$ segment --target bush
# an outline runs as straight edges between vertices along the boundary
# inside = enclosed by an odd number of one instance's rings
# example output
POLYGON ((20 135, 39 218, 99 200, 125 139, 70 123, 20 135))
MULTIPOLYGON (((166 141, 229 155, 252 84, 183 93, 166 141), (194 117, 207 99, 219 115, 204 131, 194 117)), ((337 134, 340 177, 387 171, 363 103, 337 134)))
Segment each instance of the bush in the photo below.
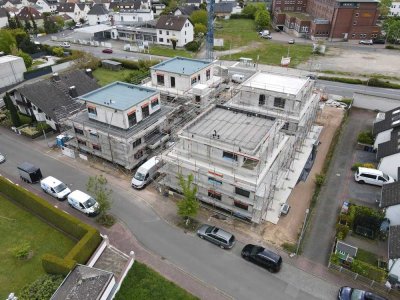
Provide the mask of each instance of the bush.
POLYGON ((352 171, 356 171, 359 167, 372 168, 376 168, 376 165, 373 163, 356 163, 352 165, 351 169, 352 171))
POLYGON ((19 117, 21 124, 21 125, 30 124, 33 122, 32 118, 29 116, 22 114, 19 112, 18 113, 19 117))
POLYGON ((192 52, 196 52, 198 51, 200 47, 200 43, 196 41, 192 41, 190 42, 185 45, 185 49, 192 52))
POLYGON ((103 226, 107 227, 108 228, 112 227, 114 225, 116 221, 115 217, 109 214, 104 214, 100 216, 96 219, 96 222, 103 226))
POLYGON ((374 143, 374 139, 373 135, 371 131, 362 131, 364 132, 360 132, 357 138, 357 142, 364 144, 373 145, 374 143))
POLYGON ((392 50, 397 48, 392 45, 387 45, 386 44, 385 49, 391 49, 392 50))
POLYGON ((353 100, 348 98, 343 98, 343 99, 338 102, 340 102, 344 103, 349 106, 350 106, 353 100))
POLYGON ((341 263, 341 261, 338 254, 336 253, 332 253, 330 257, 330 262, 336 265, 340 265, 341 263))
POLYGON ((27 259, 31 250, 31 246, 29 242, 23 242, 13 248, 12 251, 14 256, 18 259, 22 260, 27 259))
POLYGON ((52 53, 56 56, 59 57, 63 57, 64 55, 64 49, 61 47, 55 47, 52 49, 52 53))
POLYGON ((295 253, 297 249, 296 250, 297 246, 298 245, 291 243, 284 243, 281 245, 283 249, 290 253, 295 253))
POLYGON ((341 224, 337 224, 336 227, 336 235, 337 239, 342 240, 344 240, 346 237, 350 229, 349 226, 341 224))
POLYGON ((0 176, 0 190, 6 195, 28 210, 42 218, 60 230, 68 234, 79 241, 63 259, 52 255, 45 255, 42 259, 42 264, 46 272, 64 274, 72 268, 76 262, 85 264, 92 254, 97 248, 101 241, 101 237, 98 230, 88 225, 58 209, 40 197, 10 182, 5 178, 0 176))
POLYGON ((36 129, 41 132, 43 131, 48 132, 52 130, 52 127, 50 125, 45 122, 38 122, 36 125, 36 129))
POLYGON ((387 275, 386 271, 382 269, 364 262, 356 259, 352 262, 351 266, 351 270, 356 273, 373 280, 379 282, 384 282, 387 275))
POLYGON ((369 86, 380 87, 385 88, 400 89, 400 84, 391 83, 388 81, 384 81, 374 77, 364 82, 364 83, 369 86))
POLYGON ((17 295, 19 300, 45 299, 50 299, 51 297, 63 281, 63 276, 47 275, 43 275, 32 283, 29 284, 22 288, 21 292, 17 295))
POLYGON ((35 127, 28 126, 22 127, 24 128, 19 129, 22 135, 29 137, 33 139, 38 137, 42 135, 42 132, 35 127))
POLYGON ((315 178, 315 182, 317 186, 322 186, 324 183, 325 179, 325 175, 320 174, 316 174, 315 178))
POLYGON ((363 84, 363 81, 359 79, 349 78, 334 77, 324 76, 318 76, 319 81, 320 80, 324 80, 338 82, 346 83, 351 84, 363 84))

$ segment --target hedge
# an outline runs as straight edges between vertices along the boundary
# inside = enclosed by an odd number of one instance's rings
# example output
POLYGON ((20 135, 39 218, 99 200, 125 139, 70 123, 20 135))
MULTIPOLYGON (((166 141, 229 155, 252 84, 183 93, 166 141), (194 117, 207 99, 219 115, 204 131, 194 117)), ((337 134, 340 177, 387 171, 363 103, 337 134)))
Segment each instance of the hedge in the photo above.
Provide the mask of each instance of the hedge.
POLYGON ((0 191, 30 211, 37 215, 57 228, 78 240, 77 243, 64 258, 60 258, 53 255, 47 254, 42 257, 42 264, 45 271, 51 274, 61 274, 66 275, 76 263, 85 264, 97 248, 101 241, 101 237, 98 230, 86 224, 74 217, 54 207, 49 203, 43 199, 19 186, 12 183, 0 175, 0 191))
POLYGON ((320 80, 324 80, 329 81, 340 82, 350 84, 355 84, 371 86, 376 87, 387 88, 396 89, 400 89, 400 84, 392 83, 388 81, 384 81, 374 77, 370 78, 371 79, 364 80, 352 78, 335 77, 325 76, 318 76, 319 81, 320 80))
POLYGON ((338 82, 346 83, 351 84, 363 84, 363 81, 359 79, 349 78, 334 77, 324 76, 318 76, 318 79, 321 80, 331 81, 338 82))
POLYGON ((125 59, 121 59, 113 58, 111 60, 121 63, 123 68, 134 70, 148 69, 152 66, 156 65, 156 64, 160 62, 153 60, 145 60, 133 61, 125 59))
POLYGON ((351 269, 352 271, 361 275, 368 278, 378 282, 383 283, 387 275, 387 272, 383 269, 377 267, 356 259, 352 262, 351 269))

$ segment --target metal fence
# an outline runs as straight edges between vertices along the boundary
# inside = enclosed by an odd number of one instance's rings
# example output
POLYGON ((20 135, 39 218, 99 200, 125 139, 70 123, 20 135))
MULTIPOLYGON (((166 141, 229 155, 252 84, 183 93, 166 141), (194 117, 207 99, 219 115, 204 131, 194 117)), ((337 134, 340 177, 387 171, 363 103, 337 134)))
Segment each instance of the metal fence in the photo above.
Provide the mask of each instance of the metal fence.
POLYGON ((344 274, 352 278, 352 279, 361 283, 364 285, 367 285, 372 289, 376 291, 381 294, 384 294, 392 296, 393 298, 400 299, 400 290, 397 289, 389 288, 383 284, 370 279, 363 276, 341 266, 339 266, 330 262, 329 261, 328 268, 330 269, 344 274))

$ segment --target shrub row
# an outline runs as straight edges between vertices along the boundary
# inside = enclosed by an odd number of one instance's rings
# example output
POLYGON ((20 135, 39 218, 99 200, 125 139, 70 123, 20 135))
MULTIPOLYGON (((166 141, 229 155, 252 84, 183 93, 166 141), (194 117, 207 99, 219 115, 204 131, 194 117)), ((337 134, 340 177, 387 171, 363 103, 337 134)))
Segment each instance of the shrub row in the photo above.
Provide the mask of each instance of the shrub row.
POLYGON ((385 88, 400 89, 400 84, 392 83, 388 81, 384 81, 373 77, 367 80, 364 80, 352 78, 335 77, 325 76, 318 76, 318 79, 323 80, 338 82, 340 82, 350 84, 354 84, 365 85, 369 86, 385 88))
POLYGON ((318 79, 322 80, 331 81, 346 83, 351 84, 363 84, 363 81, 359 79, 349 78, 336 77, 324 76, 318 76, 318 79))
POLYGON ((160 62, 153 60, 145 60, 133 61, 125 59, 120 59, 114 58, 110 60, 112 60, 118 62, 120 62, 124 68, 134 70, 148 69, 152 66, 153 66, 160 62))
POLYGON ((44 255, 42 259, 42 264, 45 271, 51 274, 61 274, 66 275, 76 263, 85 264, 97 248, 101 241, 101 237, 98 230, 82 222, 76 218, 54 207, 46 201, 38 196, 10 182, 5 178, 0 175, 0 191, 27 209, 74 238, 78 240, 78 242, 63 259, 49 254, 44 255))
POLYGON ((368 278, 381 283, 385 280, 386 276, 386 272, 385 270, 369 264, 359 260, 355 259, 352 263, 351 268, 352 271, 361 275, 368 278))

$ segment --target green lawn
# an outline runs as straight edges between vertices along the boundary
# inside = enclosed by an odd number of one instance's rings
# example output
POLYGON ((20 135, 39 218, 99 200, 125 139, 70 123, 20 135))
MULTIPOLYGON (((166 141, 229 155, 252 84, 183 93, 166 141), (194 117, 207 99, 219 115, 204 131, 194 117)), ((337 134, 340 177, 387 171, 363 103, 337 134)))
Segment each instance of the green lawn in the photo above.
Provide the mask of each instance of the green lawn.
POLYGON ((183 57, 192 58, 194 57, 194 53, 186 50, 184 49, 176 49, 174 50, 171 45, 171 47, 161 46, 150 46, 150 53, 151 55, 155 55, 169 57, 174 57, 179 56, 183 57))
POLYGON ((252 58, 255 63, 259 55, 259 63, 263 64, 274 65, 280 65, 282 56, 287 56, 288 51, 288 47, 290 47, 290 54, 291 60, 290 67, 294 67, 301 63, 305 62, 309 59, 312 54, 312 47, 309 45, 296 45, 282 44, 269 41, 264 41, 264 44, 260 47, 250 50, 230 55, 225 55, 219 58, 225 60, 239 60, 240 57, 252 58))
POLYGON ((45 273, 42 267, 41 258, 43 254, 48 253, 62 257, 66 255, 75 244, 75 241, 67 237, 53 227, 45 223, 33 215, 3 197, 0 196, 0 289, 0 299, 5 299, 10 292, 17 292, 24 286, 32 282, 45 273), (30 243, 33 256, 27 260, 18 260, 13 254, 11 249, 22 242, 28 242, 30 243))
POLYGON ((123 282, 120 289, 115 298, 117 300, 127 300, 131 299, 150 300, 167 300, 171 299, 178 300, 193 300, 198 298, 192 295, 185 290, 179 287, 175 284, 161 276, 161 275, 145 265, 135 261, 135 262, 123 282))
POLYGON ((227 20, 222 20, 217 22, 215 26, 215 30, 214 34, 215 38, 224 38, 224 46, 216 48, 216 50, 227 50, 236 48, 248 45, 252 42, 261 40, 258 36, 256 29, 254 20, 246 19, 231 19, 227 20))
POLYGON ((357 252, 357 254, 356 259, 357 259, 366 263, 370 264, 374 266, 377 266, 378 262, 378 258, 377 255, 371 252, 359 248, 357 252))
POLYGON ((99 84, 103 86, 115 81, 122 81, 133 71, 128 69, 123 69, 119 71, 114 71, 107 69, 102 68, 98 68, 93 72, 93 76, 97 79, 99 84))

